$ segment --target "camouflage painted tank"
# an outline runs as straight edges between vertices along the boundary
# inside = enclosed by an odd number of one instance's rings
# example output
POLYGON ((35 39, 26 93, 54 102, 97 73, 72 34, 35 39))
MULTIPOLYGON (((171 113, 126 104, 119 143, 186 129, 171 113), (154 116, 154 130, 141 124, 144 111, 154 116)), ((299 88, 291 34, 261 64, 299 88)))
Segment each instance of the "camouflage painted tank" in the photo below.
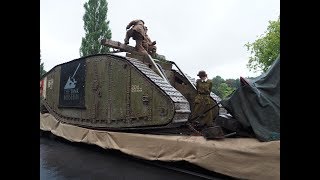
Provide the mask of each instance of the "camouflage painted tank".
MULTIPOLYGON (((188 121, 193 109, 193 102, 197 92, 194 85, 191 81, 179 68, 174 62, 154 59, 149 55, 142 55, 133 51, 125 56, 121 56, 112 54, 98 54, 77 59, 58 65, 53 68, 42 77, 40 81, 40 89, 42 112, 48 112, 55 116, 59 121, 79 126, 99 129, 108 129, 112 130, 131 129, 168 128, 184 125, 188 121), (177 70, 173 69, 174 65, 177 70)), ((212 109, 216 117, 218 114, 219 106, 212 109)), ((217 103, 213 96, 212 100, 215 104, 217 103)))

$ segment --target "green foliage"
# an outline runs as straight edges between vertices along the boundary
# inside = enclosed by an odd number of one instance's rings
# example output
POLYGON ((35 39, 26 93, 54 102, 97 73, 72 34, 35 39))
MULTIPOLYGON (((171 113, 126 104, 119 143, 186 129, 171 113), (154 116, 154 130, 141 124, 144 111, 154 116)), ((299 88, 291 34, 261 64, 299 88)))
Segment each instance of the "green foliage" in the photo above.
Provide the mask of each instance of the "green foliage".
POLYGON ((225 82, 228 86, 234 88, 235 89, 239 87, 240 87, 240 79, 238 78, 236 79, 226 79, 225 82))
POLYGON ((41 63, 41 49, 40 51, 40 77, 41 79, 42 75, 46 73, 46 71, 44 69, 44 63, 41 63))
POLYGON ((212 92, 217 95, 217 96, 222 97, 223 93, 219 91, 219 86, 220 84, 225 82, 225 80, 219 76, 217 76, 213 78, 212 81, 212 85, 213 83, 212 88, 212 92))
POLYGON ((267 30, 264 34, 260 35, 260 38, 255 41, 256 42, 250 43, 248 41, 248 43, 244 45, 246 46, 248 51, 250 51, 251 55, 251 57, 249 57, 249 61, 247 65, 250 71, 253 70, 256 72, 260 70, 264 72, 267 70, 280 53, 280 15, 277 21, 269 21, 269 24, 267 30))
POLYGON ((107 39, 111 39, 112 34, 110 29, 109 26, 109 21, 107 21, 107 19, 108 3, 104 0, 90 0, 84 4, 85 12, 84 16, 83 17, 84 24, 85 36, 82 40, 81 46, 80 49, 80 55, 81 57, 95 54, 104 53, 110 52, 108 47, 104 46, 100 44, 100 39, 104 38, 107 39))
POLYGON ((235 89, 235 88, 230 87, 225 83, 221 83, 218 88, 218 91, 222 94, 221 97, 223 99, 224 99, 232 93, 235 89))
POLYGON ((232 92, 240 86, 240 82, 239 78, 235 79, 229 79, 225 80, 219 76, 217 76, 212 79, 212 92, 218 96, 223 99, 230 95, 232 92))

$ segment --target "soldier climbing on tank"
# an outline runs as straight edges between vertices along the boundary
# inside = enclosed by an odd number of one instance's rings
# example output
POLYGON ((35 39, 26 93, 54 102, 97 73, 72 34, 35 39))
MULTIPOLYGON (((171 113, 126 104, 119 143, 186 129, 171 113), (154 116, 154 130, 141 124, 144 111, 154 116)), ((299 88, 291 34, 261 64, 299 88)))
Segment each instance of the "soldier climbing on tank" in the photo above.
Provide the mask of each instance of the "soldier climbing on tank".
POLYGON ((144 25, 145 31, 145 38, 142 43, 143 43, 143 46, 147 52, 151 55, 152 58, 157 59, 163 61, 167 60, 166 59, 164 55, 160 55, 156 53, 157 49, 158 48, 154 45, 156 45, 156 41, 152 41, 148 35, 147 32, 148 32, 148 28, 145 26, 144 25))
POLYGON ((194 112, 192 116, 195 117, 199 116, 198 121, 197 119, 198 126, 202 127, 203 126, 212 127, 213 125, 213 121, 214 115, 212 110, 209 111, 205 113, 203 112, 207 109, 213 106, 214 103, 210 96, 210 92, 212 91, 212 81, 207 78, 207 75, 205 71, 198 71, 200 72, 196 75, 200 77, 201 78, 196 81, 197 94, 195 98, 194 105, 194 112))
POLYGON ((143 41, 142 40, 142 44, 146 51, 151 55, 156 51, 156 45, 155 47, 156 41, 151 41, 151 40, 147 33, 148 31, 148 29, 145 25, 144 27, 145 33, 145 37, 143 41))
POLYGON ((143 41, 146 37, 145 36, 144 21, 142 20, 134 20, 130 22, 126 27, 127 30, 125 40, 124 38, 124 43, 127 44, 129 44, 129 39, 132 37, 136 42, 136 47, 135 47, 138 52, 147 53, 147 52, 143 46, 143 41))

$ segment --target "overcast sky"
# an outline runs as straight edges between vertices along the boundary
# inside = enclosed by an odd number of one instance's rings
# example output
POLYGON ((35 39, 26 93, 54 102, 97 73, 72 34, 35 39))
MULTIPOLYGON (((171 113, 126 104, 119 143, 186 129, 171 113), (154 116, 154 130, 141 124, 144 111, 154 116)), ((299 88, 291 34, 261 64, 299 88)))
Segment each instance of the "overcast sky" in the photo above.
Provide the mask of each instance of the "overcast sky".
MULTIPOLYGON (((280 13, 280 0, 107 0, 108 4, 108 9, 107 18, 110 22, 109 26, 112 32, 112 40, 123 42, 126 30, 126 26, 131 20, 138 19, 143 19, 148 29, 148 33, 150 38, 157 41, 157 53, 165 55, 167 59, 175 62, 180 68, 180 69, 195 79, 199 70, 205 70, 210 78, 220 75, 223 79, 256 76, 260 74, 251 72, 246 67, 250 54, 244 45, 248 42, 253 42, 257 37, 265 32, 267 28, 269 20, 276 20, 280 13)), ((85 33, 83 27, 84 4, 88 0, 40 0, 40 38, 41 58, 47 71, 57 65, 80 57, 79 50, 81 44, 81 40, 85 33)), ((134 46, 136 42, 130 38, 130 45, 134 46)))

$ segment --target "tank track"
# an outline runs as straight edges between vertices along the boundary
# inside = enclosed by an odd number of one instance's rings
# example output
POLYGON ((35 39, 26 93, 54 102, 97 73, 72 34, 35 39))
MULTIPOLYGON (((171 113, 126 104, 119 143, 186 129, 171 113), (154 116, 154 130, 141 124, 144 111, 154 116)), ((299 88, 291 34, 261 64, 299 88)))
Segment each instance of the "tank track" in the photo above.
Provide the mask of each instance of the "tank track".
POLYGON ((57 120, 63 123, 75 125, 81 127, 93 129, 104 130, 109 130, 114 131, 112 130, 123 131, 129 130, 150 129, 161 129, 177 127, 181 126, 187 122, 191 112, 189 104, 185 97, 178 91, 174 88, 166 81, 157 74, 152 70, 145 64, 138 60, 133 58, 113 55, 107 55, 108 56, 115 56, 122 59, 125 59, 144 75, 148 79, 170 98, 174 104, 175 110, 174 115, 170 123, 166 125, 162 126, 153 126, 133 127, 115 128, 109 127, 105 127, 89 126, 80 123, 84 121, 94 125, 97 123, 95 119, 84 119, 67 117, 62 115, 57 112, 51 107, 49 105, 46 101, 41 101, 43 105, 49 113, 53 115, 57 120))
POLYGON ((130 63, 138 69, 150 80, 155 84, 156 84, 158 88, 162 90, 167 96, 169 96, 174 103, 175 109, 175 115, 173 119, 173 122, 178 122, 184 120, 185 122, 188 118, 189 113, 191 113, 189 105, 189 103, 185 97, 171 85, 152 70, 140 61, 132 58, 127 57, 130 63))

